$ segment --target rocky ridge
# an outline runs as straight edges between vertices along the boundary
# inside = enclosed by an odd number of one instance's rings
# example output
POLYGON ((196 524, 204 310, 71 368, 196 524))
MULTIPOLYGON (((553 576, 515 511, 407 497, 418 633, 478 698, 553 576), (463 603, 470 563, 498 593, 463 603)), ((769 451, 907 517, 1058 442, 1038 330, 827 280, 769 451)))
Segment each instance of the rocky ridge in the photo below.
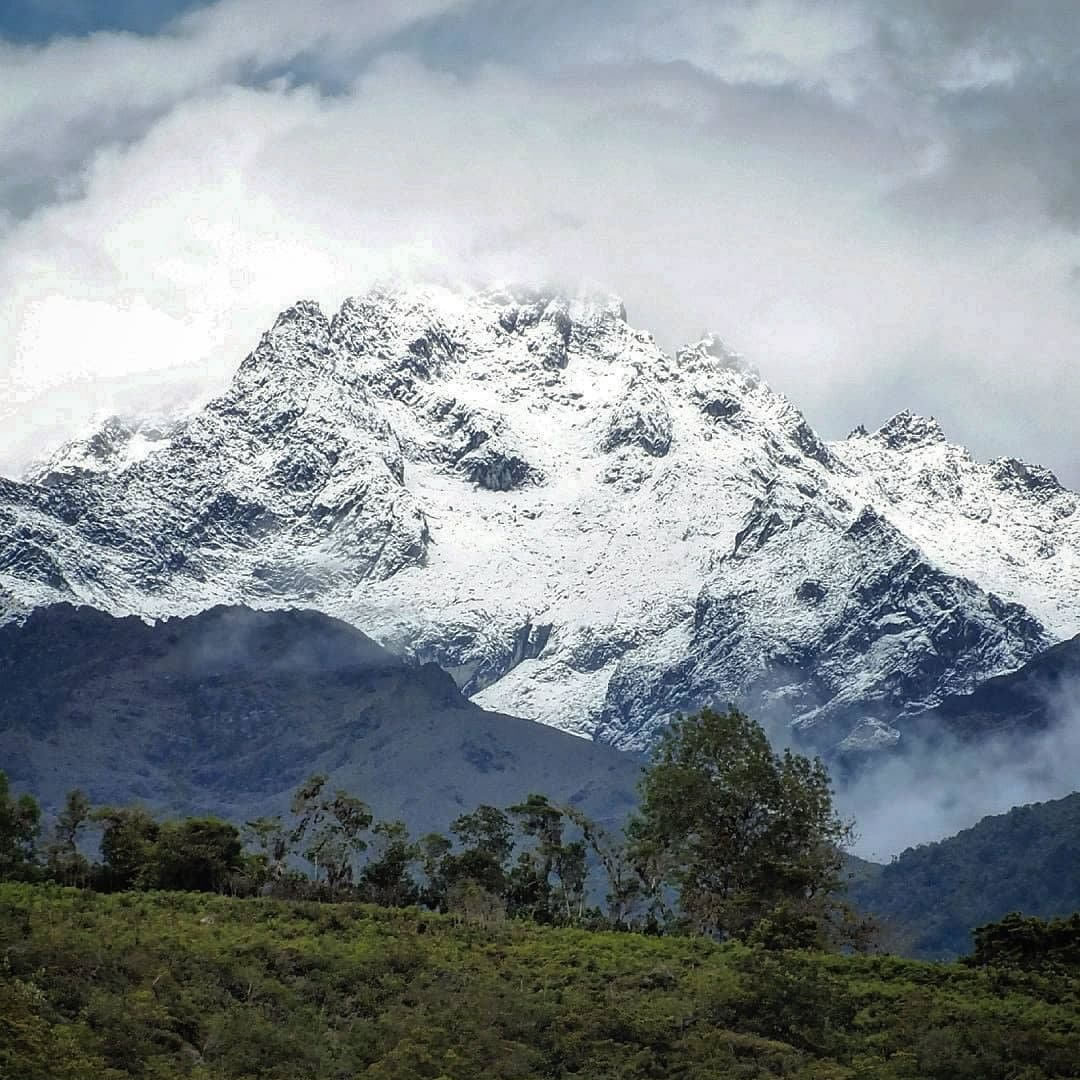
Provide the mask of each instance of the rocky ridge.
POLYGON ((900 413, 877 431, 830 443, 820 439, 795 407, 713 336, 670 356, 628 322, 619 300, 497 288, 481 292, 413 287, 378 289, 346 302, 331 319, 307 301, 284 312, 239 369, 229 391, 188 420, 153 437, 134 424, 112 426, 102 447, 71 445, 24 482, 0 481, 0 611, 13 618, 42 603, 64 599, 151 617, 190 613, 221 603, 314 607, 351 622, 400 655, 442 665, 481 705, 631 748, 645 746, 673 713, 709 701, 741 700, 774 723, 793 724, 820 746, 890 746, 900 737, 906 718, 1022 664, 1052 643, 1080 633, 1080 501, 1042 468, 1009 459, 982 464, 948 441, 935 421, 900 413))

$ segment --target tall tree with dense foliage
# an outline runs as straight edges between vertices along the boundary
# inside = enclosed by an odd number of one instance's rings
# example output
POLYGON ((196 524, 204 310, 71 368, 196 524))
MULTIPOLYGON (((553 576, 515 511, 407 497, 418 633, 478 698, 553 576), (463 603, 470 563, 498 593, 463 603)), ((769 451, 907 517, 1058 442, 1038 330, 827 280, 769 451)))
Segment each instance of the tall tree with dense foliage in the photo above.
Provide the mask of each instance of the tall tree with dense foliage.
POLYGON ((92 806, 86 794, 78 788, 67 793, 64 807, 58 816, 54 826, 52 838, 47 849, 47 863, 50 874, 57 880, 66 885, 81 885, 89 878, 90 864, 78 849, 80 835, 91 820, 92 806))
POLYGON ((241 865, 242 846, 238 829, 232 824, 212 818, 167 822, 161 826, 149 860, 145 880, 147 887, 174 890, 215 892, 224 890, 231 877, 239 872, 241 865))
POLYGON ((464 850, 446 855, 442 862, 442 873, 449 886, 467 881, 473 882, 492 894, 502 895, 506 892, 507 876, 506 864, 514 848, 513 826, 506 813, 496 807, 482 805, 470 813, 459 816, 450 826, 450 830, 463 846, 464 850))
POLYGON ((421 901, 432 910, 446 911, 449 885, 447 860, 453 848, 453 843, 449 838, 439 833, 432 832, 422 836, 418 843, 418 858, 424 881, 421 891, 421 901))
POLYGON ((811 945, 821 941, 841 887, 841 849, 850 840, 851 828, 836 815, 828 775, 822 763, 791 752, 774 753, 761 726, 736 709, 720 713, 709 709, 678 720, 663 734, 652 761, 642 776, 640 809, 630 826, 633 858, 657 892, 666 885, 678 891, 680 914, 698 931, 746 939, 752 937, 772 944, 811 945))
POLYGON ((32 796, 26 794, 16 797, 11 793, 7 776, 0 770, 0 879, 8 879, 25 875, 32 868, 36 855, 36 843, 40 828, 40 806, 32 796))
POLYGON ((104 861, 103 885, 108 889, 119 891, 144 886, 160 827, 150 813, 140 807, 124 808, 105 807, 95 811, 93 817, 103 828, 100 850, 104 861))
POLYGON ((419 891, 410 871, 420 854, 419 846, 411 841, 406 825, 402 821, 377 822, 372 828, 373 841, 368 859, 358 879, 359 894, 365 900, 382 906, 401 907, 416 903, 419 898, 419 891))
POLYGON ((563 814, 544 795, 530 794, 525 801, 508 808, 509 814, 516 820, 518 828, 532 843, 520 851, 509 878, 509 897, 513 911, 539 921, 550 922, 554 914, 555 901, 551 879, 563 838, 563 814))
POLYGON ((570 921, 583 915, 587 872, 585 844, 583 840, 567 840, 564 834, 567 822, 574 824, 564 808, 551 803, 547 796, 533 793, 524 801, 508 808, 520 831, 532 843, 519 852, 517 863, 510 875, 510 900, 514 914, 526 914, 541 921, 570 921))

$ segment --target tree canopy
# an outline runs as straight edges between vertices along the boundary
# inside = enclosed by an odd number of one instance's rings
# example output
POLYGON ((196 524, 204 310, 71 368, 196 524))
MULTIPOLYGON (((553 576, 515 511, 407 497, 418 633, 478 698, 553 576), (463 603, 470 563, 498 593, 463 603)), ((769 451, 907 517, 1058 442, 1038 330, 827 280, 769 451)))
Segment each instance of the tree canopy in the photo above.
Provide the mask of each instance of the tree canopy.
POLYGON ((664 733, 641 783, 642 805, 629 827, 632 861, 660 905, 664 885, 677 891, 679 915, 700 931, 746 939, 778 937, 786 944, 811 944, 821 940, 841 889, 841 850, 851 837, 851 826, 840 820, 834 808, 828 774, 822 762, 789 751, 775 754, 762 727, 737 709, 719 712, 707 708, 696 715, 676 720, 664 733))
POLYGON ((16 797, 11 792, 6 774, 0 771, 0 878, 16 877, 32 863, 36 841, 40 828, 40 807, 33 797, 26 794, 16 797))

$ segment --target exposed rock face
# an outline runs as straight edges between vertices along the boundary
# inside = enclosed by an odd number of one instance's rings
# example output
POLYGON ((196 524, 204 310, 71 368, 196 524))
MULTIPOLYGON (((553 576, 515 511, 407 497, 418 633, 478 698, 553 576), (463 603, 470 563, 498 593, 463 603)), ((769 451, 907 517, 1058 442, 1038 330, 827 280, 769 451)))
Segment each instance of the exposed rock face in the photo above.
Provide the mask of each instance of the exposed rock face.
POLYGON ((672 439, 672 420, 665 401, 658 387, 636 376, 612 412, 601 448, 610 452, 623 447, 637 446, 653 457, 662 457, 668 453, 672 439))
POLYGON ((943 573, 874 510, 865 507, 851 523, 849 511, 800 494, 774 492, 751 511, 729 554, 719 560, 699 593, 688 642, 681 626, 628 654, 618 664, 608 687, 600 737, 616 736, 621 745, 647 745, 673 706, 686 712, 705 700, 732 702, 753 698, 756 716, 772 724, 794 723, 816 745, 837 746, 865 727, 866 719, 895 721, 935 704, 942 686, 972 689, 988 670, 1014 669, 1049 643, 1044 628, 1021 605, 1007 604, 966 581, 943 573), (830 583, 828 590, 816 582, 807 587, 811 573, 830 583))
POLYGON ((998 481, 1002 488, 1029 492, 1048 499, 1052 499, 1062 493, 1064 489, 1053 472, 1041 466, 1033 465, 1011 458, 1003 458, 993 462, 994 476, 998 481))
MULTIPOLYGON (((970 693, 949 695, 932 710, 918 715, 910 725, 929 740, 942 728, 961 740, 976 743, 990 738, 1008 736, 1017 732, 1040 733, 1068 723, 1074 704, 1080 697, 1080 635, 1050 647, 1018 669, 983 682, 970 693)), ((1063 729, 1062 733, 1067 739, 1069 732, 1063 729)))
POLYGON ((797 409, 714 336, 668 357, 611 298, 570 298, 535 290, 461 291, 381 288, 349 301, 329 320, 313 303, 301 303, 281 314, 219 399, 167 431, 119 423, 64 451, 24 483, 0 481, 0 605, 8 618, 63 598, 151 616, 193 612, 220 603, 314 606, 356 624, 407 658, 436 661, 484 705, 627 746, 644 746, 675 711, 736 699, 775 723, 793 723, 820 746, 884 744, 867 723, 902 732, 911 715, 1026 661, 1050 643, 1080 633, 1080 513, 1077 499, 1044 470, 1009 459, 984 465, 947 440, 935 421, 901 413, 875 432, 824 443, 797 409))
MULTIPOLYGON (((140 459, 95 471, 46 468, 38 484, 10 485, 0 515, 11 527, 0 532, 0 568, 32 587, 13 586, 13 591, 34 603, 53 595, 77 598, 110 609, 162 614, 192 610, 218 599, 273 597, 286 593, 297 599, 371 579, 383 579, 424 560, 430 535, 424 513, 404 484, 404 458, 394 433, 360 379, 334 362, 327 321, 314 304, 301 304, 283 313, 239 370, 231 388, 140 459)), ((76 448, 68 447, 61 460, 77 457, 76 448)))
POLYGON ((874 434, 873 439, 894 450, 904 450, 927 446, 947 441, 944 432, 934 418, 919 417, 906 410, 893 417, 874 434))

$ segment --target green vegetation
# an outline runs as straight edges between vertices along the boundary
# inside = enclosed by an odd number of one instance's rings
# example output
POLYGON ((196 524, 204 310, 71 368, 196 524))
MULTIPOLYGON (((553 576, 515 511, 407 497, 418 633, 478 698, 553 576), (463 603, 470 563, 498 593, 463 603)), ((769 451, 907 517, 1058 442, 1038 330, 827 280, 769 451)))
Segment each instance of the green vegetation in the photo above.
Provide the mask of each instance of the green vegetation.
POLYGON ((677 720, 665 731, 643 779, 641 810, 630 825, 631 857, 653 896, 657 880, 678 890, 680 913, 695 930, 742 938, 767 937, 771 943, 796 946, 823 944, 826 926, 841 907, 836 898, 841 889, 842 849, 853 831, 834 814, 829 777, 820 760, 812 761, 788 751, 776 756, 763 729, 738 712, 718 713, 708 709, 693 717, 677 720))
POLYGON ((202 1080, 323 1080, 364 1077, 386 1080, 579 1077, 594 1080, 637 1077, 722 1078, 788 1077, 821 1080, 1033 1080, 1075 1076, 1080 1054, 1080 982, 1066 975, 795 951, 779 952, 696 936, 661 936, 543 927, 524 921, 486 922, 407 909, 160 892, 102 894, 50 885, 6 884, 0 895, 0 1077, 4 1080, 118 1080, 129 1077, 202 1080))
POLYGON ((35 846, 40 827, 40 809, 37 803, 31 796, 24 794, 16 798, 11 793, 6 775, 0 771, 0 879, 18 877, 30 871, 36 855, 35 846))
POLYGON ((783 947, 858 943, 857 924, 838 897, 842 889, 840 848, 851 830, 836 817, 825 766, 789 752, 776 756, 760 726, 739 711, 705 711, 672 724, 641 781, 642 804, 622 837, 612 836, 578 810, 535 794, 505 809, 483 805, 449 823, 451 838, 435 832, 413 842, 403 822, 376 822, 367 804, 343 790, 330 791, 326 775, 313 775, 294 792, 291 822, 265 817, 247 823, 244 830, 213 817, 160 822, 142 807, 92 809, 83 792, 71 791, 55 824, 43 866, 37 852, 38 814, 33 798, 4 795, 0 810, 0 843, 13 848, 10 877, 44 878, 109 891, 166 889, 327 900, 357 900, 398 907, 419 903, 435 911, 484 912, 487 919, 528 918, 538 923, 676 932, 688 930, 783 947), (589 854, 607 877, 606 908, 589 905, 589 854), (90 865, 78 848, 87 825, 100 827, 100 863, 90 865), (295 868, 303 862, 311 868, 306 877, 295 868))
POLYGON ((1059 800, 1014 808, 1006 814, 984 818, 977 825, 945 840, 907 850, 882 869, 866 863, 848 892, 856 908, 879 915, 886 929, 888 943, 894 950, 931 959, 949 959, 965 954, 971 947, 971 929, 1015 910, 1042 917, 1064 916, 1080 908, 1080 796, 1079 792, 1059 800))
POLYGON ((313 775, 295 792, 291 820, 260 818, 239 827, 211 817, 161 822, 139 807, 93 809, 82 792, 72 792, 44 844, 35 800, 12 795, 0 773, 0 980, 0 1080, 263 1080, 482 1080, 486 1078, 803 1078, 807 1080, 1041 1080, 1075 1076, 1080 1054, 1080 916, 1050 924, 1016 915, 976 930, 976 954, 962 965, 942 966, 852 952, 866 941, 840 899, 841 847, 850 829, 836 817, 824 767, 793 754, 773 755, 760 727, 738 712, 705 712, 675 724, 643 778, 641 807, 622 838, 604 831, 580 812, 536 794, 505 809, 484 805, 453 820, 448 833, 413 839, 401 822, 379 822, 361 800, 313 775), (590 903, 589 855, 608 886, 604 907, 590 903), (98 830, 100 862, 85 858, 87 830, 98 830))
POLYGON ((1075 913, 1067 918, 1045 920, 1013 912, 999 922, 978 927, 974 933, 974 953, 970 962, 976 965, 991 965, 1049 972, 1080 972, 1080 913, 1075 913))

